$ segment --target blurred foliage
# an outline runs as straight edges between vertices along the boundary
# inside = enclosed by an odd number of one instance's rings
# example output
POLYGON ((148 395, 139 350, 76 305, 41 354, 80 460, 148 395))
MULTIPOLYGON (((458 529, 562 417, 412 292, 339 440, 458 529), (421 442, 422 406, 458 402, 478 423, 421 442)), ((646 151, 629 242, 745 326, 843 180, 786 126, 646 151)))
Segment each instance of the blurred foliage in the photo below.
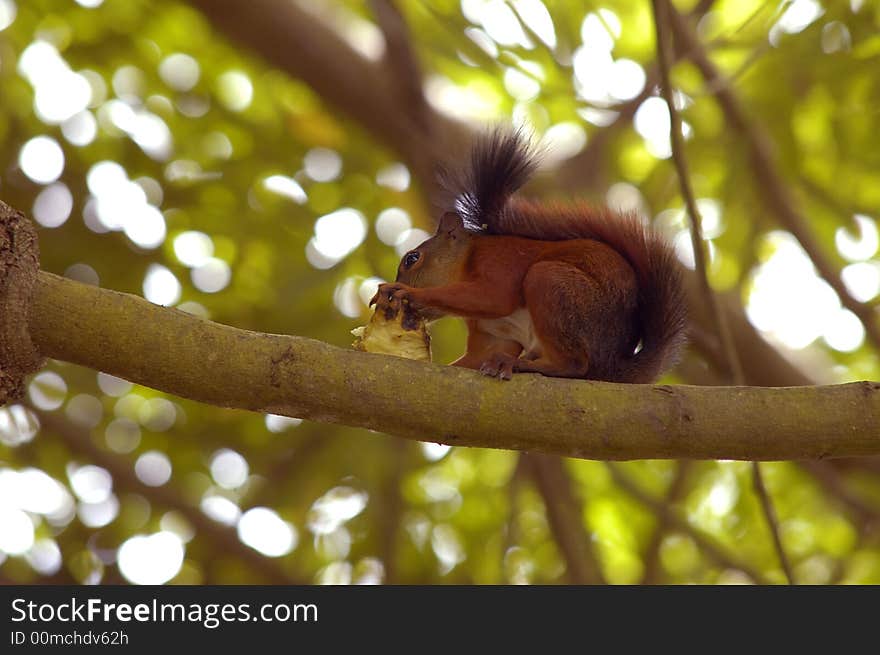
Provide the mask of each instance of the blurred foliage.
MULTIPOLYGON (((348 118, 331 111, 309 87, 233 46, 186 3, 133 0, 0 0, 0 198, 39 220, 43 269, 149 298, 241 328, 306 336, 347 347, 378 279, 392 277, 400 250, 431 226, 431 212, 397 157, 348 118), (63 150, 63 172, 38 183, 52 152, 28 160, 25 145, 47 136, 63 150), (102 185, 94 173, 99 162, 117 162, 127 175, 102 185)), ((517 465, 518 454, 411 444, 366 431, 266 417, 191 403, 58 361, 34 378, 25 405, 0 411, 0 535, 0 579, 19 582, 170 581, 184 583, 310 582, 557 583, 569 579, 541 494, 517 465), (269 580, 233 547, 235 528, 215 533, 197 529, 181 509, 220 506, 232 524, 240 511, 267 506, 239 531, 244 541, 272 554, 283 578, 269 580), (137 535, 170 534, 185 546, 182 562, 174 549, 137 550, 137 535), (93 465, 95 448, 117 464, 110 489, 93 465), (124 546, 171 563, 118 565, 124 546)), ((638 76, 654 66, 653 22, 647 2, 433 0, 402 3, 433 108, 471 123, 515 120, 547 140, 550 178, 588 151, 599 174, 580 180, 578 194, 652 215, 688 257, 678 189, 664 146, 663 117, 649 99, 634 119, 612 121, 642 89, 638 76)), ((880 128, 880 9, 873 2, 739 2, 717 1, 699 23, 700 36, 750 114, 770 130, 784 174, 814 231, 861 301, 875 303, 880 287, 876 218, 880 215, 879 156, 874 136, 880 128)), ((820 382, 878 377, 877 354, 789 236, 780 232, 756 189, 744 148, 695 67, 683 60, 673 71, 688 131, 688 154, 711 245, 713 283, 740 292, 756 328, 820 382)), ((611 583, 639 583, 652 556, 660 563, 654 582, 749 582, 730 562, 744 562, 773 582, 784 580, 744 462, 694 462, 670 506, 686 520, 676 528, 618 485, 603 462, 569 461, 566 469, 605 576, 611 583), (702 549, 693 534, 712 539, 732 560, 720 562, 702 549)), ((764 466, 787 548, 801 582, 880 583, 880 467, 871 460, 806 469, 789 462, 764 466)), ((383 41, 365 2, 310 3, 367 57, 383 41)), ((663 502, 680 464, 647 461, 623 464, 619 469, 648 495, 663 502)), ((435 359, 448 363, 462 349, 463 327, 451 319, 435 326, 435 359)))

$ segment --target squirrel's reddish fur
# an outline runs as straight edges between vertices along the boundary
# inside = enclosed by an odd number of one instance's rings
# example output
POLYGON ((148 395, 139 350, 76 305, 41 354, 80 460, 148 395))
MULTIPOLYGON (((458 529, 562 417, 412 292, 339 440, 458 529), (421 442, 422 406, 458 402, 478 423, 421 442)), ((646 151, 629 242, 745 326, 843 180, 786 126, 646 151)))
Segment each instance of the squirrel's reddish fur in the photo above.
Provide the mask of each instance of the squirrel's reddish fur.
POLYGON ((469 330, 467 353, 455 363, 507 379, 516 371, 624 382, 651 382, 676 362, 685 341, 686 309, 679 266, 668 242, 636 215, 580 203, 544 203, 512 196, 536 169, 536 159, 520 133, 496 130, 477 140, 468 165, 461 170, 444 173, 443 180, 452 197, 451 210, 444 215, 436 234, 402 258, 396 282, 382 285, 375 299, 381 303, 408 302, 429 318, 452 314, 466 318, 469 330))

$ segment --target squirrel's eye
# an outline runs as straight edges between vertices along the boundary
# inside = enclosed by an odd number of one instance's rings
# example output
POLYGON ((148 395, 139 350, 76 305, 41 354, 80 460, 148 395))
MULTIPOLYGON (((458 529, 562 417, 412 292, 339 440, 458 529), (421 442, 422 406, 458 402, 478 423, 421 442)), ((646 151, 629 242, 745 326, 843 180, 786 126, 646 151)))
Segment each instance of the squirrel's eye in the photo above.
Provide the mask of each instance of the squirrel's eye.
POLYGON ((413 266, 420 258, 420 253, 417 251, 409 251, 404 257, 403 263, 405 268, 409 268, 413 266))

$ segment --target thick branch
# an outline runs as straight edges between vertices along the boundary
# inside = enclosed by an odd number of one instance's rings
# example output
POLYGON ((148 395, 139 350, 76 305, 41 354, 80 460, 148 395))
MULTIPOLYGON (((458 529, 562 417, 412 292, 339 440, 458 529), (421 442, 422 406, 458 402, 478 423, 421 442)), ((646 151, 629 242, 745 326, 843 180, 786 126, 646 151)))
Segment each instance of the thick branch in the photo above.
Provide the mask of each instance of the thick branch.
POLYGON ((33 293, 39 265, 39 251, 36 231, 33 225, 22 213, 0 201, 0 405, 14 401, 24 395, 24 378, 40 368, 43 363, 29 336, 27 324, 18 308, 29 306, 33 293))
POLYGON ((213 323, 173 309, 162 308, 134 296, 92 287, 41 271, 29 320, 32 340, 43 355, 80 364, 182 397, 217 405, 369 428, 411 439, 465 446, 509 449, 605 460, 666 458, 765 460, 880 455, 880 383, 788 388, 710 387, 632 385, 563 380, 523 374, 506 383, 463 369, 341 349, 311 339, 256 333, 213 323))
POLYGON ((370 133, 401 155, 428 192, 434 187, 434 162, 446 159, 456 142, 456 136, 463 139, 465 132, 463 126, 434 113, 419 120, 400 99, 383 63, 370 61, 354 50, 328 26, 291 0, 189 0, 189 4, 196 8, 219 30, 235 42, 262 56, 270 64, 305 82, 329 104, 360 123, 370 133), (442 126, 444 139, 432 140, 423 128, 425 124, 442 126))

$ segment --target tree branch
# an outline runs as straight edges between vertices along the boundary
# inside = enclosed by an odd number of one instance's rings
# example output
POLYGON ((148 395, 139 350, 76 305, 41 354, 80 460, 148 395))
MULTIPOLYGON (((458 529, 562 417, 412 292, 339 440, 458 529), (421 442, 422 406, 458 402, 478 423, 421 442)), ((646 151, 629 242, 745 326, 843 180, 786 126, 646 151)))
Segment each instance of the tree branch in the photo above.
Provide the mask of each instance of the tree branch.
POLYGON ((669 512, 657 514, 657 525, 645 550, 643 558, 644 564, 644 571, 640 584, 656 584, 660 576, 661 569, 660 552, 664 539, 670 528, 670 514, 674 511, 673 507, 682 497, 686 490, 686 482, 693 463, 685 460, 677 462, 674 477, 667 490, 663 501, 665 506, 669 508, 669 512))
POLYGON ((566 563, 567 572, 571 583, 580 585, 595 584, 605 584, 601 569, 595 555, 590 534, 585 530, 579 503, 573 491, 570 477, 561 458, 537 455, 527 455, 523 461, 529 471, 544 502, 547 518, 556 543, 566 563))
POLYGON ((384 566, 384 584, 400 584, 398 558, 402 520, 407 505, 401 489, 405 475, 411 462, 411 444, 397 440, 389 440, 387 469, 384 473, 384 479, 380 487, 381 498, 376 507, 380 558, 384 566))
MULTIPOLYGON (((670 14, 673 10, 670 0, 652 0, 659 66, 662 83, 661 92, 666 102, 670 116, 672 154, 682 194, 690 221, 690 233, 697 275, 703 297, 710 310, 722 350, 727 371, 734 385, 745 384, 744 373, 730 331, 708 279, 705 251, 701 222, 690 180, 684 148, 681 118, 675 106, 670 78, 670 47, 666 33, 670 14)), ((779 533, 775 510, 766 488, 759 463, 753 461, 752 468, 754 486, 772 536, 775 549, 789 583, 794 584, 793 573, 779 533)))
POLYGON ((752 476, 753 486, 758 499, 769 530, 772 538, 773 546, 781 565, 788 584, 797 584, 791 564, 784 547, 779 528, 777 515, 772 500, 766 487, 759 462, 752 462, 752 476))
POLYGON ((811 461, 799 463, 801 468, 810 474, 821 486, 825 492, 863 524, 876 525, 880 524, 880 506, 876 506, 849 489, 842 478, 840 472, 828 462, 811 461))
POLYGON ((735 557, 726 553, 724 547, 717 542, 713 536, 704 533, 692 525, 684 518, 666 504, 654 498, 643 490, 625 474, 618 465, 608 462, 607 466, 615 483, 624 491, 654 512, 663 522, 690 537, 703 553, 723 567, 737 569, 746 574, 759 584, 769 584, 761 572, 744 562, 737 561, 735 557))
POLYGON ((865 382, 831 386, 780 388, 658 386, 603 383, 520 375, 508 383, 486 378, 473 371, 338 348, 311 339, 251 332, 210 322, 177 310, 159 307, 135 296, 97 288, 40 271, 28 321, 32 340, 43 355, 93 368, 176 395, 211 404, 368 428, 415 440, 429 440, 452 445, 508 449, 595 459, 675 458, 761 460, 802 459, 880 454, 880 383, 865 382))
POLYGON ((260 55, 270 64, 305 82, 330 105, 361 124, 369 133, 401 155, 430 197, 435 184, 434 163, 446 159, 458 141, 465 141, 466 127, 435 112, 420 119, 400 99, 383 63, 370 61, 354 50, 327 25, 291 0, 189 0, 189 4, 200 11, 214 26, 233 41, 260 55), (422 125, 437 126, 444 135, 444 139, 432 139, 422 125))
POLYGON ((740 101, 718 69, 708 56, 687 20, 671 6, 669 13, 676 39, 712 88, 729 124, 742 135, 752 163, 754 178, 768 206, 776 215, 781 224, 796 237, 816 267, 820 275, 836 292, 844 306, 855 314, 864 325, 867 336, 876 348, 880 349, 880 329, 873 309, 852 297, 843 282, 837 269, 824 253, 820 244, 802 215, 794 196, 785 183, 777 164, 772 142, 769 136, 760 124, 751 120, 740 101))
POLYGON ((416 55, 413 49, 410 35, 406 21, 400 10, 392 0, 370 0, 370 6, 385 39, 386 47, 384 63, 393 74, 391 82, 398 103, 403 103, 408 109, 407 113, 420 129, 429 135, 432 131, 432 115, 422 89, 422 72, 416 55))
POLYGON ((691 185, 683 141, 682 124, 680 116, 675 106, 670 78, 670 47, 666 35, 667 18, 670 8, 668 0, 652 0, 658 61, 661 82, 660 89, 667 106, 670 117, 670 135, 672 155, 683 200, 685 204, 690 224, 690 234, 695 263, 695 269, 702 297, 709 309, 720 343, 728 373, 733 384, 740 385, 744 383, 744 377, 730 332, 714 293, 708 280, 705 245, 703 240, 701 220, 691 185))

